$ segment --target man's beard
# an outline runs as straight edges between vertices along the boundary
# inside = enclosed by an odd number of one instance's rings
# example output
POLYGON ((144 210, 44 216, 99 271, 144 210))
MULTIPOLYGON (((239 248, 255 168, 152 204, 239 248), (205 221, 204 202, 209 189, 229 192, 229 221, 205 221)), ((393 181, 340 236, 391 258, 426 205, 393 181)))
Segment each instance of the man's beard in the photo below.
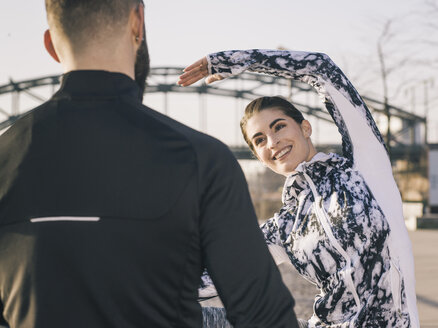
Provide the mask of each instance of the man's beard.
POLYGON ((143 100, 143 96, 146 86, 146 79, 149 73, 150 67, 150 63, 147 45, 146 41, 145 28, 143 25, 143 34, 144 36, 136 55, 135 70, 135 80, 139 87, 140 91, 139 97, 142 102, 143 100))

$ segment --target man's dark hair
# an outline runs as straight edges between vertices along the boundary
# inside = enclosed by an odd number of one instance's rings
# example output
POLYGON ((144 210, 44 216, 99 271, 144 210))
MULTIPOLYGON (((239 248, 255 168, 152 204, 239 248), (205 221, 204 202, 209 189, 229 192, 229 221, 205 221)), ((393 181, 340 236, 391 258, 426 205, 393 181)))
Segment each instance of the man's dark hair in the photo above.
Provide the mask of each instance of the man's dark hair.
POLYGON ((74 45, 90 37, 98 36, 104 29, 110 32, 117 32, 117 29, 127 23, 130 10, 137 4, 142 3, 142 0, 45 0, 47 16, 50 27, 54 27, 64 34, 74 45))

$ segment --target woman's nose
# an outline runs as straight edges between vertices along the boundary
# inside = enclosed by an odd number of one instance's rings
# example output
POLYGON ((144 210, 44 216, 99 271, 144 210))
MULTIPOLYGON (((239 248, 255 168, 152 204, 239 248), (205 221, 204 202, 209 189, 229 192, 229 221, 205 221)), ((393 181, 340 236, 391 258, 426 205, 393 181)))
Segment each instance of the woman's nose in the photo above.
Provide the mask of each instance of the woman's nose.
POLYGON ((272 137, 269 137, 268 135, 267 140, 267 144, 269 149, 272 149, 273 148, 278 144, 278 140, 276 138, 272 137))

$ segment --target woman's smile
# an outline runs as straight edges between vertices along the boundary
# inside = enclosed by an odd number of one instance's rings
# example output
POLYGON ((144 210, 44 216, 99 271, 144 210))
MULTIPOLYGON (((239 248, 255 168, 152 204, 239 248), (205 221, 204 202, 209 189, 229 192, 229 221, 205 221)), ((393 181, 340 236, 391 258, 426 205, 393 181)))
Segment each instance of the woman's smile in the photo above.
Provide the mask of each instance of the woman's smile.
POLYGON ((287 146, 285 147, 279 151, 276 152, 273 157, 273 160, 277 160, 281 161, 284 160, 291 151, 292 150, 292 146, 287 146))

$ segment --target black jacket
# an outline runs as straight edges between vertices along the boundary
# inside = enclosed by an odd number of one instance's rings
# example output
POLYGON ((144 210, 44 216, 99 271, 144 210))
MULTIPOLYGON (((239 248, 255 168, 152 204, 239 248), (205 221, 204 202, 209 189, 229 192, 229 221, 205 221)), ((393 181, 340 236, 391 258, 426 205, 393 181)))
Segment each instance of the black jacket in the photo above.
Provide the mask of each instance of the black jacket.
POLYGON ((60 89, 51 99, 16 122, 0 139, 0 294, 3 317, 11 327, 70 327, 117 328, 140 327, 200 327, 201 313, 197 300, 197 291, 203 266, 209 270, 227 309, 229 320, 237 327, 295 327, 296 321, 292 310, 293 300, 284 285, 266 247, 252 207, 245 180, 238 164, 226 146, 214 139, 193 130, 142 105, 138 99, 139 90, 133 80, 123 74, 98 71, 74 71, 65 75, 60 89))

